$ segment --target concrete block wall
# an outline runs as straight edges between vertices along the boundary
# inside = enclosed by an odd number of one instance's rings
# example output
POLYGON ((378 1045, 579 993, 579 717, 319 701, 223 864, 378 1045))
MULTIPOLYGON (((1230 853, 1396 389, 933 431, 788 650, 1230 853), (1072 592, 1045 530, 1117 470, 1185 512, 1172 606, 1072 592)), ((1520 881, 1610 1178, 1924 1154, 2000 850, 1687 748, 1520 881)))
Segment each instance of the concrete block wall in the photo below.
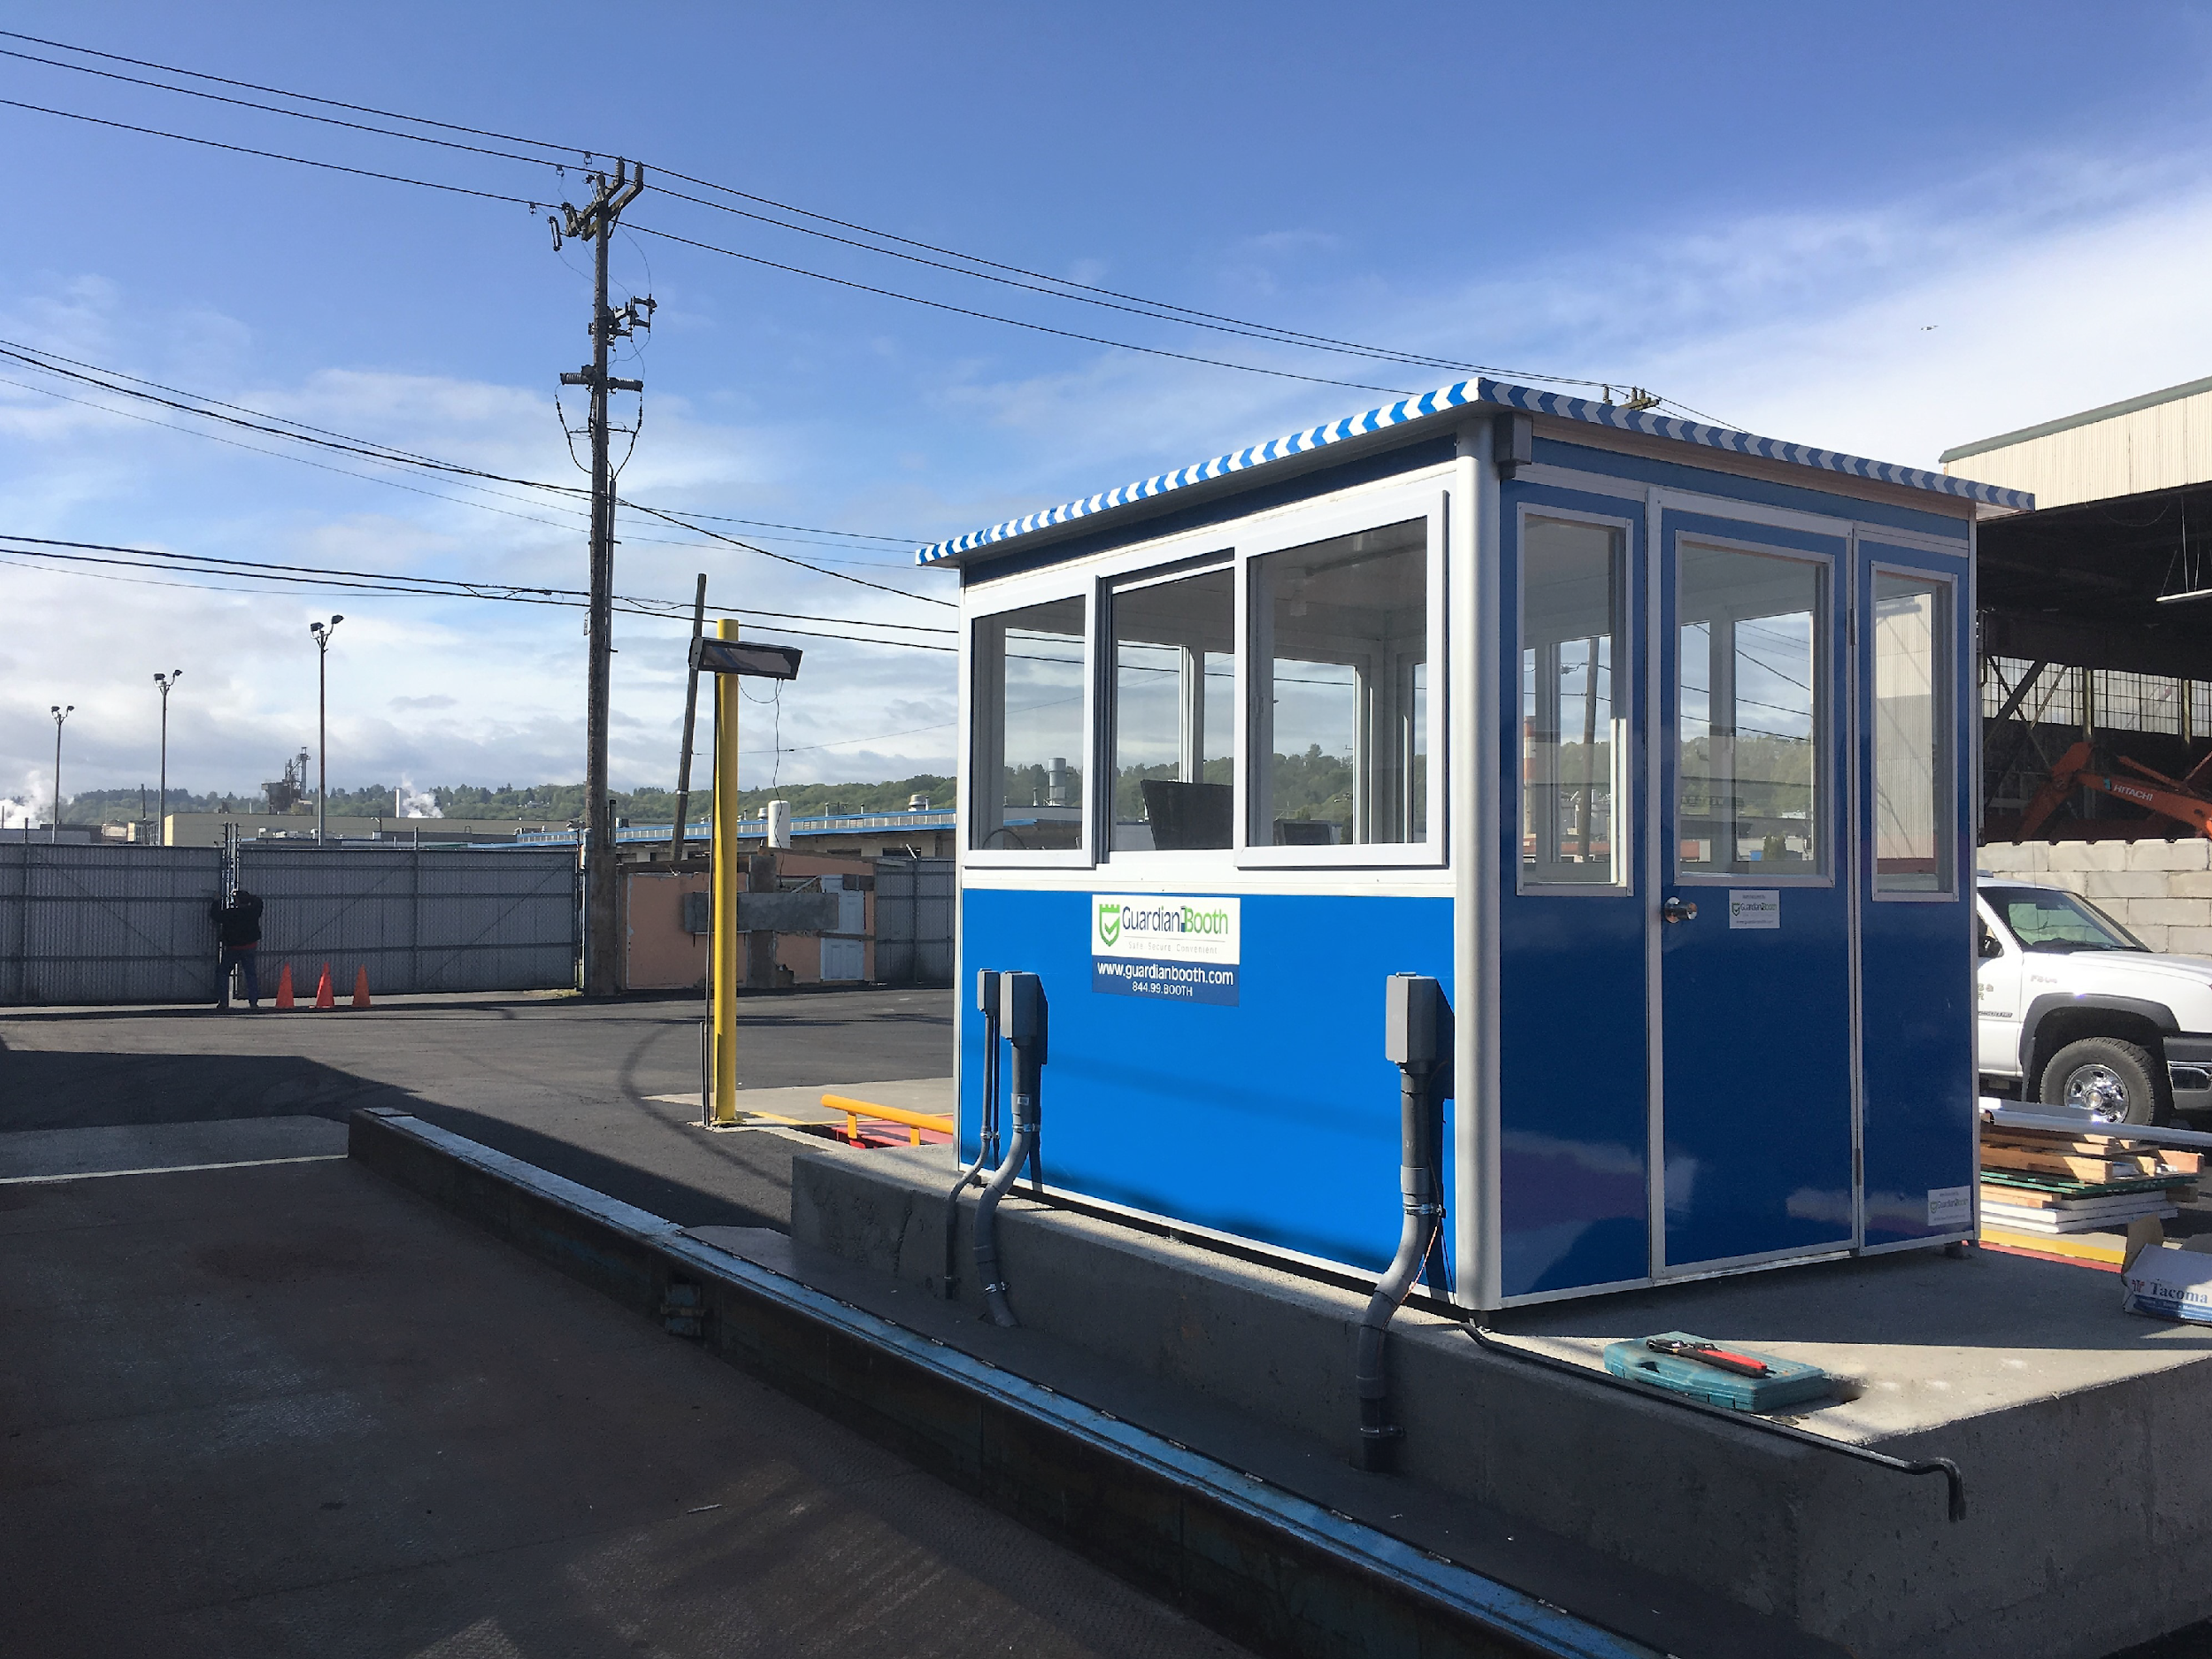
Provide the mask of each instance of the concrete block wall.
POLYGON ((1995 876, 2017 876, 2061 887, 2087 897, 2157 952, 2212 956, 2212 839, 2193 836, 2175 841, 1991 843, 1977 849, 1977 870, 1995 876))

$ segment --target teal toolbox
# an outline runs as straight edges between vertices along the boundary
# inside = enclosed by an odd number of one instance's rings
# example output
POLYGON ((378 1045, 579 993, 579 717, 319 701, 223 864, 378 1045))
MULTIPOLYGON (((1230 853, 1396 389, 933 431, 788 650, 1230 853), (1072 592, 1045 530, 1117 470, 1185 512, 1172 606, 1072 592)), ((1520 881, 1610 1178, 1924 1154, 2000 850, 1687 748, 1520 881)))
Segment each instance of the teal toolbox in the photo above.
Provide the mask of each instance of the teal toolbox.
MULTIPOLYGON (((1605 1368, 1615 1375, 1719 1407, 1751 1412, 1771 1412, 1823 1399, 1832 1392, 1832 1379, 1819 1366, 1732 1346, 1728 1350, 1766 1364, 1770 1374, 1755 1378, 1710 1365, 1693 1358, 1656 1351, 1647 1347, 1647 1338, 1610 1343, 1604 1350, 1605 1368)), ((1668 1331, 1653 1339, 1697 1344, 1706 1340, 1686 1333, 1668 1331)))

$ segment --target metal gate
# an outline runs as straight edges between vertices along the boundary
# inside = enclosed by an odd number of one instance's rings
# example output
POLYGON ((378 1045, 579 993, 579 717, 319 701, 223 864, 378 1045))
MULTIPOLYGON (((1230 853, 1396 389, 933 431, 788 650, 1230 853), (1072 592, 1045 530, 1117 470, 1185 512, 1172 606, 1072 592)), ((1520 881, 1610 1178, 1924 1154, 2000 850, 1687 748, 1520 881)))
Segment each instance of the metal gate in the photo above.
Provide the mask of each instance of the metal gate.
POLYGON ((222 887, 219 849, 0 841, 0 1004, 73 1004, 214 1001, 218 983, 214 927, 206 912, 222 887))
POLYGON ((955 864, 951 859, 886 859, 876 862, 875 921, 875 973, 879 983, 950 985, 954 971, 953 927, 955 864))
POLYGON ((571 988, 575 983, 580 928, 575 856, 572 851, 272 847, 246 842, 239 849, 239 881, 264 900, 259 971, 264 995, 273 994, 280 969, 288 963, 301 996, 311 992, 323 964, 329 964, 340 995, 351 991, 357 969, 365 968, 372 994, 571 988))

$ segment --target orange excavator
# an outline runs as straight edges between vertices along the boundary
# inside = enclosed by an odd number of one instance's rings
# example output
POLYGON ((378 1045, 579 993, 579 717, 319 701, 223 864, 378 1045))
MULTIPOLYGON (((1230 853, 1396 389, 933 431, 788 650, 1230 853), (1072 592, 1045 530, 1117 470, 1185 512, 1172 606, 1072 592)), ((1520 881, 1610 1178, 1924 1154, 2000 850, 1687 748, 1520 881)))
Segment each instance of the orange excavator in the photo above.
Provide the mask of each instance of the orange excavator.
POLYGON ((2048 780, 2028 804, 2016 834, 2017 839, 2030 839, 2075 788, 2087 788, 2144 808, 2154 815, 2193 829, 2199 833, 2212 839, 2212 802, 2195 792, 2212 766, 2212 753, 2198 763, 2183 780, 2176 780, 2125 757, 2117 757, 2119 764, 2151 781, 2145 783, 2094 770, 2092 745, 2084 741, 2070 747, 2054 767, 2048 780))

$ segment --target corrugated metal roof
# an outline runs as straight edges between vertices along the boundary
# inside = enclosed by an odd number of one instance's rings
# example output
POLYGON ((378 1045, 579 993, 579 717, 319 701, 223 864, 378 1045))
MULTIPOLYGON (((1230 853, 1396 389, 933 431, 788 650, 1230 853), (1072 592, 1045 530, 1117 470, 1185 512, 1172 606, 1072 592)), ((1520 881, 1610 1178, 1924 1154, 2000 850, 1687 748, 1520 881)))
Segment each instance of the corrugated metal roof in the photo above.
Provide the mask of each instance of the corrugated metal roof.
POLYGON ((2212 377, 2189 381, 1949 449, 1939 457, 1943 465, 1971 457, 2212 391, 2212 377))
POLYGON ((2028 493, 1714 426, 1479 377, 1353 417, 1291 434, 916 550, 917 564, 937 564, 1066 523, 1111 512, 1194 485, 1283 461, 1349 440, 1477 405, 1510 408, 1918 489, 1983 504, 2027 511, 2035 503, 2028 493))

